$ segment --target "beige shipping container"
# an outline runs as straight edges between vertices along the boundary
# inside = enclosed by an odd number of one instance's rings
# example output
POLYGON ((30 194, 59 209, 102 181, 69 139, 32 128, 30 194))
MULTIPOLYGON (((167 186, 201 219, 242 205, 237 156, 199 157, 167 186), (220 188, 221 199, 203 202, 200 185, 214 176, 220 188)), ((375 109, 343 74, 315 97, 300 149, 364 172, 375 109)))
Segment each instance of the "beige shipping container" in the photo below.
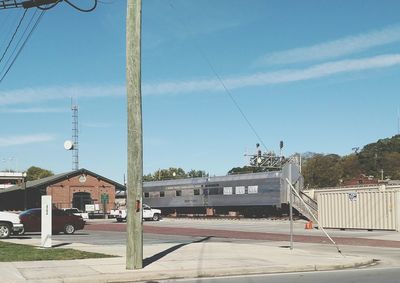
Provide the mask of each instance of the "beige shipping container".
POLYGON ((394 230, 399 231, 400 225, 400 191, 395 190, 389 191, 365 191, 343 192, 327 192, 318 194, 318 219, 322 227, 327 228, 350 229, 364 229, 373 230, 377 229, 384 230, 394 230))

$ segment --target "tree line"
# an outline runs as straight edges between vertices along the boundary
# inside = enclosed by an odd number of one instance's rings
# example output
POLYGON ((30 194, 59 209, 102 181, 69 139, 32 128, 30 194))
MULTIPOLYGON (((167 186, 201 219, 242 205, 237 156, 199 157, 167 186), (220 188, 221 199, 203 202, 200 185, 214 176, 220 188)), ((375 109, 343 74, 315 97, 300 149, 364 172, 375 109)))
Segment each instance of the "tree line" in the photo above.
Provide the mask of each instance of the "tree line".
MULTIPOLYGON (((304 177, 305 185, 311 188, 316 187, 340 186, 343 182, 357 178, 362 174, 378 179, 382 178, 382 173, 384 179, 400 179, 400 134, 389 138, 381 139, 376 142, 364 146, 361 150, 355 149, 354 153, 347 155, 311 153, 303 154, 302 174, 304 177)), ((181 168, 170 167, 170 168, 157 170, 153 173, 150 173, 143 176, 143 181, 152 181, 174 179, 204 177, 210 176, 203 170, 198 170, 192 169, 187 172, 181 168)), ((52 171, 33 166, 27 170, 27 180, 30 181, 40 179, 54 175, 52 171)), ((227 174, 237 174, 261 172, 262 169, 258 167, 245 166, 243 167, 233 167, 227 174)))
POLYGON ((210 175, 203 170, 198 170, 192 169, 187 172, 186 172, 181 168, 177 168, 171 167, 167 169, 160 169, 154 172, 143 176, 143 181, 147 181, 167 180, 172 179, 192 178, 201 177, 207 177, 210 175))
POLYGON ((357 178, 362 174, 367 176, 371 176, 376 179, 392 179, 390 180, 400 179, 400 134, 389 138, 381 139, 376 142, 364 146, 361 150, 355 149, 354 153, 348 155, 342 156, 335 154, 314 154, 305 159, 302 168, 302 173, 304 177, 306 186, 313 187, 324 187, 341 185, 343 182, 357 178))

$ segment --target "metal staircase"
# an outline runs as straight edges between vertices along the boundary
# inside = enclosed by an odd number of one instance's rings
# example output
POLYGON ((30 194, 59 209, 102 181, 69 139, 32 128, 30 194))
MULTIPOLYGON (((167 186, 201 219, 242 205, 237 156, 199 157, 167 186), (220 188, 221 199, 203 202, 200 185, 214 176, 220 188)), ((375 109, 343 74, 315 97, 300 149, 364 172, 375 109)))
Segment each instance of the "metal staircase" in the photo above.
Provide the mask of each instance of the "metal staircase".
POLYGON ((300 190, 298 191, 299 195, 299 196, 298 195, 294 194, 293 195, 293 199, 292 206, 300 213, 309 220, 311 221, 315 221, 315 220, 318 216, 318 205, 316 201, 310 197, 300 190), (308 206, 309 210, 305 207, 308 206), (310 210, 311 212, 313 215, 310 214, 310 210), (300 196, 302 200, 299 199, 300 196))

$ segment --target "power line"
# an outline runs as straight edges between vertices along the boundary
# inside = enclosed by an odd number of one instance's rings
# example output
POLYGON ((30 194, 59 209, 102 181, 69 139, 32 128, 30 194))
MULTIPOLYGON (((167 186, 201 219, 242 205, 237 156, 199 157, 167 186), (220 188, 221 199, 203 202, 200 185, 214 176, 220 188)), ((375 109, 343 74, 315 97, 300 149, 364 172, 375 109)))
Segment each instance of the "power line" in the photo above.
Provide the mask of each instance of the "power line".
POLYGON ((4 57, 12 43, 22 23, 27 12, 27 10, 25 10, 15 30, 7 46, 0 59, 0 64, 4 58, 4 57))
MULTIPOLYGON (((36 21, 33 26, 28 35, 20 47, 16 55, 7 69, 3 75, 0 80, 0 83, 3 83, 2 82, 19 56, 29 39, 38 25, 43 16, 46 11, 44 10, 42 11, 41 11, 39 16, 37 17, 36 21)), ((27 27, 25 31, 29 28, 27 27)), ((15 48, 14 52, 16 50, 15 48)), ((2 72, 4 70, 3 68, 2 72)), ((21 38, 22 40, 22 37, 21 38)))
POLYGON ((92 7, 88 9, 83 9, 79 7, 74 4, 69 0, 63 0, 72 7, 79 11, 84 12, 92 12, 97 6, 98 0, 93 0, 93 2, 94 2, 92 7))
POLYGON ((3 20, 0 25, 0 38, 1 43, 0 45, 2 51, 3 49, 7 45, 9 38, 9 34, 15 29, 14 24, 15 22, 15 26, 18 21, 15 11, 9 12, 11 11, 6 11, 4 18, 2 15, 1 19, 3 19, 3 20))
MULTIPOLYGON (((268 150, 266 146, 258 133, 255 128, 250 121, 235 99, 232 94, 226 86, 223 80, 216 70, 211 62, 205 54, 201 48, 200 48, 195 40, 191 41, 206 62, 222 86, 226 93, 240 113, 241 115, 244 119, 251 130, 266 150, 268 150)), ((181 25, 189 32, 191 32, 190 31, 187 24, 185 24, 183 20, 177 16, 177 18, 181 25)), ((170 6, 173 11, 175 7, 172 4, 170 0, 169 2, 169 6, 170 6)))
POLYGON ((35 10, 30 19, 18 41, 14 46, 14 48, 1 70, 0 73, 2 75, 7 68, 14 57, 14 54, 16 54, 18 46, 21 46, 21 43, 24 39, 27 32, 34 20, 38 10, 35 10))
POLYGON ((91 8, 85 9, 81 8, 74 4, 69 0, 32 0, 28 1, 4 0, 0 0, 0 9, 19 8, 25 8, 24 12, 21 18, 13 35, 0 59, 0 63, 2 62, 16 36, 26 14, 28 9, 36 7, 37 9, 42 11, 37 18, 33 26, 26 37, 21 46, 20 44, 29 28, 36 14, 37 10, 35 12, 26 28, 8 59, 6 63, 0 73, 0 75, 3 74, 0 79, 0 83, 2 82, 10 70, 21 53, 26 44, 36 28, 43 16, 46 11, 53 8, 58 4, 63 1, 75 9, 82 12, 92 12, 97 6, 98 0, 93 0, 93 4, 91 8), (16 56, 14 55, 17 50, 16 56), (11 63, 9 63, 11 59, 11 63))
POLYGON ((40 10, 44 10, 42 11, 47 10, 48 10, 53 8, 63 0, 59 0, 54 3, 55 4, 48 5, 44 7, 40 6, 38 6, 36 7, 40 10))
POLYGON ((84 12, 92 12, 97 6, 98 0, 93 0, 93 6, 87 9, 80 8, 69 0, 0 0, 0 10, 4 9, 21 8, 27 9, 32 8, 37 8, 40 10, 48 10, 54 7, 59 3, 64 1, 66 3, 70 6, 79 11, 84 12))

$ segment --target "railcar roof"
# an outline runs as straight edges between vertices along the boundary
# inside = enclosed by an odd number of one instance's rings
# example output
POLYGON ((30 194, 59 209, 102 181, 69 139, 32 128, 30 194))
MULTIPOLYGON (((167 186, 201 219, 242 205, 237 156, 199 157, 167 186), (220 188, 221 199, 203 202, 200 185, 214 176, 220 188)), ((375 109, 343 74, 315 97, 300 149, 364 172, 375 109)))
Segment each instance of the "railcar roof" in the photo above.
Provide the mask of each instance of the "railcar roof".
POLYGON ((182 185, 188 185, 208 183, 212 183, 228 181, 249 180, 259 179, 276 178, 280 178, 282 173, 279 170, 274 172, 265 172, 246 174, 239 174, 223 176, 204 177, 194 178, 179 179, 167 180, 158 181, 144 182, 143 187, 167 186, 182 185))

